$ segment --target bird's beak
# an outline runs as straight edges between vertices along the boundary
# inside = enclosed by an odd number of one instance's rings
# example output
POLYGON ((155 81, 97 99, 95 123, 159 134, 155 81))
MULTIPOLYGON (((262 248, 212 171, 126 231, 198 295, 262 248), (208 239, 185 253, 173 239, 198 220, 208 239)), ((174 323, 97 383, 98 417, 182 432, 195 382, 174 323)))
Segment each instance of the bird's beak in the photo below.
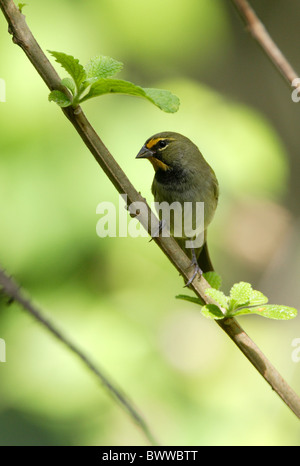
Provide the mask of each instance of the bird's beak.
POLYGON ((136 157, 137 159, 140 158, 148 158, 153 157, 154 153, 144 145, 139 152, 136 157))
POLYGON ((160 160, 158 159, 154 156, 154 152, 152 151, 144 145, 137 155, 136 157, 137 159, 144 158, 148 159, 151 163, 156 171, 161 168, 164 172, 165 171, 169 170, 169 166, 164 163, 160 160))

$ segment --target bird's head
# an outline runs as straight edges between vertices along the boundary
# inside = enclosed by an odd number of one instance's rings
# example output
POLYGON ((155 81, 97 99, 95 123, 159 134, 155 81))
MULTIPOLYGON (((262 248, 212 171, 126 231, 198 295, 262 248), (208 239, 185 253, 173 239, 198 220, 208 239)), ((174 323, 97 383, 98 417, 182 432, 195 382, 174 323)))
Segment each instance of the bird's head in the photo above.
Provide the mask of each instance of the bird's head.
POLYGON ((193 157, 199 160, 200 153, 197 147, 187 138, 179 133, 171 132, 161 132, 150 137, 145 143, 135 158, 146 158, 151 162, 156 172, 157 171, 165 171, 173 170, 179 167, 182 169, 189 168, 193 157))

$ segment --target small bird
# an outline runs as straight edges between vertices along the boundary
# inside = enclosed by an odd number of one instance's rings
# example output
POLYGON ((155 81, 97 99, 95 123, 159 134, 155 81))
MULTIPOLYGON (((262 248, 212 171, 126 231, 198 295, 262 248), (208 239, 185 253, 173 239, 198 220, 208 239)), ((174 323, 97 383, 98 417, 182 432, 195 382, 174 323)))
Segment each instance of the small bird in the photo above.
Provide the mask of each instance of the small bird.
MULTIPOLYGON (((214 172, 204 158, 196 145, 186 137, 176 132, 161 132, 150 137, 145 143, 135 158, 147 158, 152 164, 156 173, 152 184, 152 192, 156 204, 166 202, 170 205, 175 202, 181 209, 174 209, 173 216, 168 218, 167 225, 168 229, 180 246, 188 255, 191 259, 191 264, 195 267, 193 276, 186 285, 187 286, 193 281, 196 275, 213 270, 207 246, 207 228, 213 218, 218 203, 219 191, 218 181, 214 172), (204 221, 199 222, 196 213, 196 206, 198 202, 204 202, 204 221), (182 224, 183 230, 180 236, 174 234, 176 221, 182 224), (193 206, 191 210, 184 217, 185 206, 193 206), (187 240, 193 240, 192 246, 187 247, 187 240)), ((159 212, 161 229, 165 220, 161 216, 161 209, 159 212)))

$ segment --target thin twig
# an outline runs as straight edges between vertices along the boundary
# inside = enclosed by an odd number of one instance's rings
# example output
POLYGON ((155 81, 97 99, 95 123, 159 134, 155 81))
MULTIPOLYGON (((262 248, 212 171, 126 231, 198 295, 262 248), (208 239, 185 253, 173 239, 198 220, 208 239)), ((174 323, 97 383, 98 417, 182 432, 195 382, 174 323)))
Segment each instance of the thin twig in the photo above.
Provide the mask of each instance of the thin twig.
MULTIPOLYGON (((138 202, 144 202, 147 210, 142 209, 138 219, 147 231, 151 234, 151 220, 152 216, 157 220, 142 196, 138 193, 92 127, 80 108, 75 110, 71 107, 61 109, 73 125, 86 145, 90 150, 96 160, 105 172, 120 194, 127 194, 129 203, 138 202)), ((235 343, 258 371, 296 415, 300 419, 300 399, 284 380, 261 351, 233 318, 216 321, 219 325, 235 343)), ((36 42, 22 15, 11 0, 0 0, 0 6, 8 22, 10 31, 13 35, 13 41, 22 48, 33 65, 42 77, 49 89, 61 89, 60 79, 47 58, 36 42)), ((190 268, 190 260, 172 237, 153 237, 156 243, 184 278, 188 281, 193 272, 190 268)), ((202 276, 200 280, 194 280, 191 287, 195 293, 207 303, 216 303, 206 295, 205 291, 209 286, 202 276)))
POLYGON ((288 83, 289 85, 293 85, 293 81, 299 77, 298 75, 269 34, 264 25, 260 20, 253 9, 250 5, 247 0, 231 0, 248 29, 251 34, 262 48, 268 57, 284 78, 288 83))
POLYGON ((79 357, 86 367, 99 379, 102 384, 119 404, 124 408, 130 416, 141 429, 151 444, 156 445, 157 444, 146 423, 134 407, 132 402, 128 398, 120 389, 105 376, 103 370, 100 370, 83 351, 79 349, 77 345, 68 338, 43 314, 31 300, 26 297, 24 291, 22 291, 17 283, 0 267, 0 292, 7 296, 12 300, 18 303, 40 323, 53 335, 70 350, 79 357))

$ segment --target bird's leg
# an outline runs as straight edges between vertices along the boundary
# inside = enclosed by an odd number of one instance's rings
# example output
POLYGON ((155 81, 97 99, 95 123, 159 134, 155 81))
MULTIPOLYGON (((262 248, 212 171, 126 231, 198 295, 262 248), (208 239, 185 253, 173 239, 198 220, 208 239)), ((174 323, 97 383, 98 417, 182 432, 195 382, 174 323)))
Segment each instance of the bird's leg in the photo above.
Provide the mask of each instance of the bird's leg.
POLYGON ((203 273, 198 264, 197 258, 196 255, 195 250, 192 246, 191 250, 192 254, 192 258, 191 262, 190 267, 194 267, 194 272, 192 276, 185 285, 185 287, 187 287, 193 282, 198 272, 200 276, 201 277, 203 273))

